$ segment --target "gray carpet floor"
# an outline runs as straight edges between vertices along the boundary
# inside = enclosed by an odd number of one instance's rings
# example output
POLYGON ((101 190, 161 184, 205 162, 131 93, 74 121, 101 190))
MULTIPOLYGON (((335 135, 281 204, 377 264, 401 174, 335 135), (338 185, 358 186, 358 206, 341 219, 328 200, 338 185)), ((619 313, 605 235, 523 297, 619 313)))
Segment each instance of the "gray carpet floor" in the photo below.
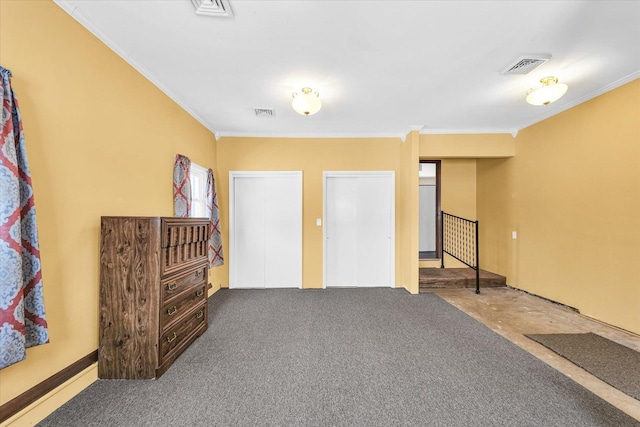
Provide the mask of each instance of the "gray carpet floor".
POLYGON ((210 299, 210 327, 158 381, 99 380, 40 423, 44 426, 408 426, 639 426, 638 422, 433 294, 411 295, 400 289, 333 289, 323 290, 221 290, 210 299))
POLYGON ((575 334, 528 334, 527 337, 543 345, 609 384, 640 401, 640 353, 632 349, 593 333, 577 333, 575 334))

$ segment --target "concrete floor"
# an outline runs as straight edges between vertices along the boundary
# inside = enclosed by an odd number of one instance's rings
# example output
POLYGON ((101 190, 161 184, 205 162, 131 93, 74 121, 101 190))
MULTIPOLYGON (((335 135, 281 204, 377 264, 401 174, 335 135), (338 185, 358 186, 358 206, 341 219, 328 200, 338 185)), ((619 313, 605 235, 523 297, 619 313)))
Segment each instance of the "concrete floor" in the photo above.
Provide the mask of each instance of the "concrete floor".
MULTIPOLYGON (((568 333, 581 333, 592 332, 640 352, 640 336, 611 326, 579 314, 571 309, 511 288, 482 288, 480 296, 467 289, 433 289, 435 293, 453 305, 564 374, 624 412, 640 421, 640 402, 604 382, 538 343, 527 338, 523 334, 568 333)), ((639 373, 628 373, 633 376, 639 373)))

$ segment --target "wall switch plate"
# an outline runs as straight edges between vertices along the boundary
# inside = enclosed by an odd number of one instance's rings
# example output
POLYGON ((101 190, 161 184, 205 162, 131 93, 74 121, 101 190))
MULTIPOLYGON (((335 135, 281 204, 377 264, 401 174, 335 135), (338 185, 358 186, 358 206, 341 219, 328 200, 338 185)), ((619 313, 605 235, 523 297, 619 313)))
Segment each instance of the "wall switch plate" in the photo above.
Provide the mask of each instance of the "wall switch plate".
POLYGON ((316 223, 317 226, 322 226, 322 220, 321 218, 317 218, 316 223))
POLYGON ((516 231, 512 231, 512 239, 515 240, 517 239, 517 233, 516 231))

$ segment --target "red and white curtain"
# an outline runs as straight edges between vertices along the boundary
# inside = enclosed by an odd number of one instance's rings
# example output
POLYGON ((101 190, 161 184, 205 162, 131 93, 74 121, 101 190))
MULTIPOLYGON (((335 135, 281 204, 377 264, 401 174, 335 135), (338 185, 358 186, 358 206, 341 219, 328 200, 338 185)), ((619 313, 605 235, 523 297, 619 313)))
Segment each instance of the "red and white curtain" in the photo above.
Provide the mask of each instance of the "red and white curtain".
POLYGON ((221 236, 220 227, 219 211, 213 171, 209 168, 207 179, 207 192, 206 196, 207 212, 210 223, 210 230, 208 252, 210 267, 218 266, 224 264, 224 260, 221 236))
MULTIPOLYGON (((206 191, 206 209, 210 224, 210 230, 208 246, 208 253, 209 263, 211 267, 223 265, 224 261, 220 227, 219 211, 213 171, 209 169, 207 174, 206 191)), ((191 160, 185 156, 177 154, 175 158, 173 176, 174 214, 177 217, 187 217, 191 216, 192 210, 192 200, 190 176, 191 160)))
POLYGON ((190 172, 191 163, 190 159, 180 154, 176 154, 174 163, 173 182, 174 208, 174 216, 179 217, 189 217, 191 214, 191 203, 192 199, 191 195, 190 172))
POLYGON ((26 348, 48 343, 49 337, 44 307, 40 254, 36 223, 36 215, 31 178, 27 160, 26 149, 18 103, 10 84, 11 72, 0 66, 1 83, 0 92, 1 117, 0 144, 0 369, 21 361, 26 357, 26 348))

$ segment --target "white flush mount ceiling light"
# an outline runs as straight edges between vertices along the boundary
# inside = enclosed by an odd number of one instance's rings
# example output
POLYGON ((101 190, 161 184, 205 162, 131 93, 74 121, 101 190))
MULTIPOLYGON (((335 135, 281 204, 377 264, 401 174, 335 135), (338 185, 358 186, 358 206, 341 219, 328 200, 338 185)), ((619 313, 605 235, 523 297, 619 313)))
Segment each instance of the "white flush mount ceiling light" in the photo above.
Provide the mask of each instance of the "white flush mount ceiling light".
POLYGON ((558 79, 552 75, 541 79, 540 82, 542 86, 536 89, 532 88, 528 90, 526 100, 529 104, 536 105, 547 105, 557 100, 563 96, 569 88, 565 83, 558 83, 558 79))
POLYGON ((299 91, 293 93, 292 108, 301 115, 309 116, 314 114, 319 111, 322 105, 318 92, 308 87, 304 87, 299 91))

